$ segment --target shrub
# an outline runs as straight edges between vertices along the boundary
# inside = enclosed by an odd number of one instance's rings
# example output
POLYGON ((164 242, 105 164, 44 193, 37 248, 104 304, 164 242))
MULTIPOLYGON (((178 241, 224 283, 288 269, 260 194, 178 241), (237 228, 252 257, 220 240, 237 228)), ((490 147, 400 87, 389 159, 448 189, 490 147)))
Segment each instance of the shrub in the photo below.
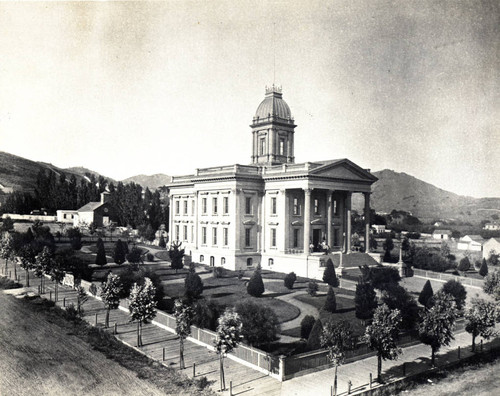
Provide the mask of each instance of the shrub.
POLYGON ((214 278, 222 278, 224 277, 226 272, 224 268, 222 267, 214 267, 213 270, 213 274, 214 278))
POLYGON ((242 280, 244 275, 244 271, 243 270, 239 270, 238 273, 239 274, 237 276, 238 280, 242 280))
POLYGON ((83 308, 80 308, 80 313, 79 315, 78 311, 73 303, 71 303, 65 308, 64 315, 67 319, 71 321, 75 321, 79 319, 83 314, 83 308))
POLYGON ((322 323, 320 319, 317 319, 314 324, 307 341, 307 349, 309 350, 313 350, 320 349, 321 347, 321 340, 320 342, 321 335, 323 331, 323 327, 322 323))
POLYGON ((103 240, 100 238, 98 238, 97 243, 97 252, 96 259, 95 263, 98 265, 103 266, 107 264, 106 252, 105 251, 103 240))
POLYGON ((236 311, 240 317, 243 325, 242 334, 248 343, 254 346, 256 346, 269 343, 276 340, 280 330, 278 319, 275 313, 271 308, 262 306, 250 301, 244 301, 236 305, 236 311))
POLYGON ((313 280, 308 283, 307 292, 310 296, 316 296, 319 288, 317 282, 314 280, 313 280))
POLYGON ((418 298, 418 302, 424 306, 428 307, 429 305, 430 300, 434 294, 430 280, 427 280, 422 289, 418 298))
POLYGON ((488 273, 488 268, 486 260, 483 257, 483 260, 481 266, 479 270, 479 275, 483 276, 484 278, 488 273))
POLYGON ((356 316, 358 319, 367 320, 372 318, 375 310, 378 306, 377 301, 375 290, 371 283, 367 282, 360 281, 356 286, 355 299, 355 304, 356 316))
POLYGON ((200 276, 195 272, 195 264, 191 262, 189 271, 185 279, 185 293, 186 297, 191 298, 189 299, 198 298, 203 292, 203 283, 200 276))
POLYGON ((125 250, 124 245, 121 240, 122 239, 118 239, 115 244, 114 255, 114 262, 117 264, 123 264, 125 261, 125 257, 126 253, 125 250))
POLYGON ((290 272, 292 273, 287 274, 284 279, 284 286, 291 290, 292 289, 297 278, 296 274, 294 272, 290 272))
POLYGON ((455 280, 448 280, 443 286, 441 290, 445 293, 450 295, 454 298, 456 305, 456 309, 461 310, 464 306, 467 294, 464 286, 459 282, 455 280))
POLYGON ((166 248, 166 242, 164 237, 162 236, 164 235, 161 235, 159 241, 159 247, 164 248, 166 248))
POLYGON ((176 274, 178 269, 182 269, 183 267, 183 262, 182 258, 184 257, 184 252, 186 251, 182 248, 181 250, 181 242, 172 242, 171 245, 169 252, 169 256, 171 260, 171 268, 176 270, 176 274))
POLYGON ((500 297, 500 271, 494 271, 490 273, 485 277, 484 282, 483 289, 485 293, 492 295, 498 294, 500 297))
POLYGON ((311 315, 307 315, 302 319, 301 324, 301 338, 306 339, 308 339, 309 336, 316 321, 314 317, 311 315))
POLYGON ((458 266, 458 270, 464 272, 468 271, 469 270, 471 265, 468 257, 465 257, 461 259, 458 266))
POLYGON ((97 294, 98 289, 97 288, 95 284, 91 284, 91 286, 89 288, 89 292, 95 297, 97 294))
POLYGON ((214 331, 216 330, 218 325, 217 321, 219 317, 224 313, 225 307, 217 304, 211 300, 207 301, 202 299, 196 301, 193 305, 193 325, 202 328, 208 329, 214 331))
POLYGON ((255 297, 259 297, 263 294, 265 290, 264 285, 261 274, 260 267, 259 265, 254 272, 248 283, 247 288, 247 293, 255 297))
POLYGON ((360 267, 362 273, 363 281, 372 283, 372 284, 375 289, 384 290, 391 285, 396 284, 401 280, 401 278, 397 269, 393 267, 384 266, 374 267, 370 267, 366 266, 360 267))
POLYGON ((154 255, 151 253, 147 253, 146 256, 146 260, 149 262, 154 262, 154 255))
POLYGON ((327 297, 324 304, 323 309, 328 312, 334 313, 336 310, 336 299, 333 287, 329 286, 327 297))
POLYGON ((338 287, 339 285, 339 281, 336 275, 335 270, 333 263, 331 259, 328 259, 325 270, 323 274, 323 278, 322 278, 324 282, 333 287, 338 287))
POLYGON ((382 303, 384 303, 392 310, 400 310, 402 319, 401 327, 405 329, 412 329, 419 317, 419 309, 415 300, 408 292, 405 288, 397 284, 393 284, 382 292, 382 303))

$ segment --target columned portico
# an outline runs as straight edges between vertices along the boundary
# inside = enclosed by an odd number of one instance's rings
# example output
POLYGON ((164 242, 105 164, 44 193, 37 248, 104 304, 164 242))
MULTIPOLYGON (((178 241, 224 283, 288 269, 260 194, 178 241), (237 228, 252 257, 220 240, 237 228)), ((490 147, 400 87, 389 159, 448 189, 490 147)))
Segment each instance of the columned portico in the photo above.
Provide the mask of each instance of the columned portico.
POLYGON ((334 243, 333 232, 333 225, 332 227, 333 219, 333 190, 327 190, 327 201, 326 199, 327 205, 327 242, 328 246, 333 247, 334 243))
POLYGON ((369 191, 364 193, 365 205, 364 209, 365 225, 365 252, 368 253, 370 252, 370 195, 369 191))
POLYGON ((346 196, 346 201, 345 199, 346 206, 345 210, 346 218, 346 233, 345 237, 346 241, 345 247, 346 245, 346 252, 344 252, 348 254, 351 253, 351 233, 352 231, 351 220, 352 192, 348 192, 346 196))
POLYGON ((304 201, 304 233, 303 240, 304 252, 307 253, 309 252, 310 239, 311 211, 311 189, 307 188, 304 191, 305 200, 304 201))

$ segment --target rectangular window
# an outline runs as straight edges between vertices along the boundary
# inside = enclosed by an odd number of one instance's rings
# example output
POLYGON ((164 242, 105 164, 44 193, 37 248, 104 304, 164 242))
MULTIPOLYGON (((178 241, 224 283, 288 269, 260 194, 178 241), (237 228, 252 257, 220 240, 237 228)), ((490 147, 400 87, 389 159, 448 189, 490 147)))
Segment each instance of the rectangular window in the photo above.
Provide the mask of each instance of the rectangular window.
POLYGON ((194 243, 194 226, 191 226, 191 243, 194 243))
POLYGON ((179 241, 180 239, 180 234, 179 225, 177 225, 175 226, 175 230, 176 240, 179 241))
POLYGON ((191 202, 191 215, 194 216, 195 214, 195 202, 193 199, 191 202))
POLYGON ((319 215, 320 213, 319 205, 319 201, 318 199, 314 199, 314 213, 315 215, 319 215))
POLYGON ((206 215, 207 213, 207 198, 202 198, 202 214, 206 215))
POLYGON ((186 241, 187 243, 188 237, 188 228, 185 224, 185 226, 183 226, 183 237, 184 241, 186 241))
POLYGON ((276 197, 272 197, 271 200, 271 214, 275 215, 277 212, 277 199, 276 197))
POLYGON ((214 246, 217 245, 217 229, 218 228, 214 227, 212 229, 212 239, 213 237, 212 243, 214 246))
POLYGON ((250 228, 246 228, 245 231, 245 247, 250 247, 251 245, 251 230, 250 228))
POLYGON ((183 211, 184 215, 187 215, 188 213, 188 201, 186 200, 184 201, 183 202, 183 211))
POLYGON ((228 228, 223 228, 223 244, 224 246, 228 246, 228 228))
POLYGON ((333 200, 333 213, 334 215, 338 215, 339 214, 338 207, 338 202, 335 198, 335 200, 333 200))
POLYGON ((293 215, 300 215, 300 207, 298 202, 298 198, 294 197, 293 200, 293 215))
POLYGON ((260 141, 260 155, 265 155, 265 138, 261 138, 260 141))
POLYGON ((180 213, 180 202, 178 199, 175 203, 175 211, 176 215, 179 215, 180 213))
POLYGON ((271 247, 276 247, 276 230, 275 228, 271 228, 271 247))
POLYGON ((224 214, 228 214, 229 212, 229 199, 228 197, 224 197, 223 200, 223 212, 224 214))
POLYGON ((285 155, 285 141, 284 139, 280 139, 279 148, 279 154, 283 156, 285 155))
POLYGON ((212 202, 213 210, 213 214, 216 215, 217 215, 218 208, 217 205, 217 198, 213 198, 212 202))
POLYGON ((206 245, 207 241, 207 229, 206 227, 202 227, 202 244, 205 245, 206 245))
POLYGON ((299 245, 300 231, 299 229, 294 229, 293 232, 293 246, 294 248, 298 248, 299 245))
POLYGON ((252 197, 245 197, 245 214, 250 215, 252 213, 251 198, 252 197))

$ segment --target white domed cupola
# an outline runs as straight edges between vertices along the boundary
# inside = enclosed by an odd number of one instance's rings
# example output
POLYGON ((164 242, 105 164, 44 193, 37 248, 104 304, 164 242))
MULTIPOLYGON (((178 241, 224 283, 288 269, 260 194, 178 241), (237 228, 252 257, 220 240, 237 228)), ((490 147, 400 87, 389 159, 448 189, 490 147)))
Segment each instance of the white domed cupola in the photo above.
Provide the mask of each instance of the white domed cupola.
POLYGON ((271 165, 294 162, 293 138, 295 125, 289 106, 282 98, 282 89, 273 85, 270 87, 266 87, 266 92, 264 100, 259 104, 251 125, 253 138, 252 164, 261 165, 271 165))

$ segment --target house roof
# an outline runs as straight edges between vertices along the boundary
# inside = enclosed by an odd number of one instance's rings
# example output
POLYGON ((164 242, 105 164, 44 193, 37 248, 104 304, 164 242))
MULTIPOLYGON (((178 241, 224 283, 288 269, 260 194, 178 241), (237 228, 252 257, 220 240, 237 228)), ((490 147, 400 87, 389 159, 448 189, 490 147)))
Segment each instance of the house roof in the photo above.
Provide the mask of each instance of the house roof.
POLYGON ((470 239, 474 241, 480 243, 482 243, 486 240, 480 236, 482 235, 467 235, 470 239))
POLYGON ((85 205, 77 210, 77 212, 90 212, 95 210, 104 204, 100 202, 90 202, 85 205))

